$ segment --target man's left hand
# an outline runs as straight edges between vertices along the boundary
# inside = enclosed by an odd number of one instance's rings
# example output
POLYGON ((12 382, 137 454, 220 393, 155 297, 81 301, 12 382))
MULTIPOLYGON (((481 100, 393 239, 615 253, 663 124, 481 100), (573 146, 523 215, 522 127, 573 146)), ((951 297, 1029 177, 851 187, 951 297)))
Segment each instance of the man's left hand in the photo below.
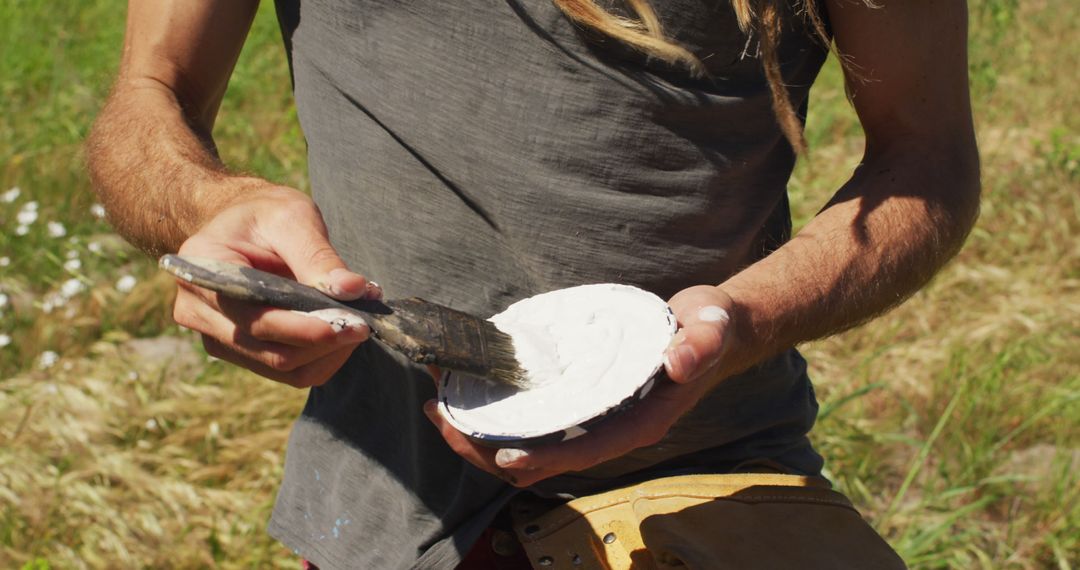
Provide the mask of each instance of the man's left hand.
POLYGON ((526 487, 544 479, 572 471, 580 471, 618 457, 638 448, 658 443, 680 417, 694 407, 703 396, 731 372, 725 357, 731 353, 734 307, 732 299, 718 287, 696 286, 682 291, 668 300, 680 327, 665 355, 664 364, 669 380, 660 381, 644 399, 625 412, 600 424, 586 434, 567 441, 525 449, 508 448, 496 449, 476 444, 454 428, 439 414, 435 400, 425 403, 424 411, 453 450, 476 466, 519 487, 526 487))

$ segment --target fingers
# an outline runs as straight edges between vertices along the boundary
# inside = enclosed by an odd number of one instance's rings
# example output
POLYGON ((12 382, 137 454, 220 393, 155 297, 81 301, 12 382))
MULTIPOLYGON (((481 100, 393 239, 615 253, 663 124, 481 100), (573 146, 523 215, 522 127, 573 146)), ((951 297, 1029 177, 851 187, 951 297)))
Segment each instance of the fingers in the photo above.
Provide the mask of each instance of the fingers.
MULTIPOLYGON (((326 229, 320 214, 312 203, 309 215, 298 213, 293 215, 308 218, 289 225, 289 239, 275 239, 271 241, 273 248, 300 282, 313 286, 340 300, 352 300, 361 298, 376 299, 381 298, 381 290, 377 284, 368 281, 362 276, 349 270, 329 241, 326 229)), ((272 228, 263 235, 273 235, 280 232, 280 228, 272 228)))
POLYGON ((704 375, 718 364, 724 352, 727 328, 708 323, 696 323, 683 327, 679 330, 671 346, 665 355, 665 366, 669 377, 675 382, 684 383, 692 381, 704 375))
POLYGON ((177 323, 202 333, 208 354, 250 369, 263 376, 299 387, 321 384, 337 370, 356 346, 368 338, 369 330, 365 325, 349 326, 337 330, 325 321, 302 314, 267 308, 219 298, 215 295, 199 288, 181 287, 174 308, 174 318, 177 323))
POLYGON ((359 317, 344 311, 332 310, 307 313, 282 310, 215 296, 219 312, 235 324, 236 329, 246 335, 261 341, 280 343, 297 347, 306 347, 332 345, 354 337, 365 341, 371 330, 359 317), (329 311, 344 313, 338 317, 329 311))
POLYGON ((718 364, 728 349, 733 307, 731 298, 715 287, 693 287, 680 293, 669 301, 680 326, 671 345, 665 354, 665 367, 668 375, 673 381, 681 383, 690 382, 712 371, 718 364))
POLYGON ((472 464, 519 487, 526 487, 542 480, 567 472, 584 470, 642 447, 655 444, 667 433, 674 421, 689 409, 699 396, 697 386, 666 383, 655 388, 648 397, 620 416, 607 420, 585 435, 566 441, 527 449, 507 448, 495 450, 475 443, 451 426, 440 414, 434 401, 425 404, 424 411, 452 449, 472 464))
POLYGON ((474 443, 448 423, 440 414, 435 400, 428 400, 423 407, 424 413, 435 426, 452 450, 478 468, 513 484, 517 484, 515 477, 497 466, 495 462, 496 449, 484 447, 474 443))
POLYGON ((696 400, 687 387, 671 383, 667 383, 654 389, 653 393, 622 415, 605 421, 587 434, 562 442, 526 449, 504 448, 495 453, 495 466, 514 479, 516 485, 527 486, 547 478, 567 472, 580 471, 621 456, 636 449, 658 443, 674 423, 696 400))
POLYGON ((307 388, 321 385, 331 378, 335 372, 343 366, 355 348, 355 344, 338 348, 337 350, 305 364, 293 367, 292 363, 287 360, 273 361, 271 365, 259 360, 246 357, 231 344, 226 344, 203 334, 203 342, 208 354, 252 371, 263 377, 298 388, 307 388))
MULTIPOLYGON (((331 315, 320 312, 301 314, 223 298, 178 279, 181 286, 174 307, 174 318, 180 324, 202 333, 207 350, 210 354, 253 370, 264 376, 299 386, 309 386, 323 382, 344 363, 353 349, 370 335, 368 327, 348 313, 331 315)), ((294 189, 266 184, 226 205, 181 246, 180 254, 202 256, 254 267, 299 280, 341 300, 364 298, 379 299, 382 293, 378 286, 348 269, 329 242, 321 214, 308 196, 294 189)))

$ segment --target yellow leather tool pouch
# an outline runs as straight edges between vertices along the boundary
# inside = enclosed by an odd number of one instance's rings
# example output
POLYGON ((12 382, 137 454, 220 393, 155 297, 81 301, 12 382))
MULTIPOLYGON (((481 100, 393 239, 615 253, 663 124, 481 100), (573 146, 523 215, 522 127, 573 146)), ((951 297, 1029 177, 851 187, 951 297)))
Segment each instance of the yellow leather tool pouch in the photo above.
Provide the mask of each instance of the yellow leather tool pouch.
POLYGON ((516 499, 511 508, 515 531, 535 569, 678 569, 682 570, 780 568, 821 569, 856 568, 892 569, 905 567, 901 559, 869 525, 842 494, 832 490, 824 479, 782 474, 688 475, 665 478, 578 499, 550 509, 527 497, 516 499))

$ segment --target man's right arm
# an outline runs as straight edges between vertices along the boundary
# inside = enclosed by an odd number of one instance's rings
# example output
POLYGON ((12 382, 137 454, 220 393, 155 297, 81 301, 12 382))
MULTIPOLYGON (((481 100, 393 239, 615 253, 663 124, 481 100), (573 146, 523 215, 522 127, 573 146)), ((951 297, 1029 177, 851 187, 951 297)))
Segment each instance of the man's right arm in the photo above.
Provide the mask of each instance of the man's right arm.
POLYGON ((210 217, 240 195, 267 185, 266 181, 229 174, 218 158, 211 134, 217 111, 258 5, 257 0, 231 0, 227 2, 149 2, 134 0, 130 1, 123 53, 118 77, 110 97, 88 140, 88 164, 95 188, 108 212, 110 220, 122 235, 152 255, 174 251, 210 217))
MULTIPOLYGON (((123 54, 117 82, 87 141, 89 168, 94 185, 111 222, 124 237, 152 255, 175 251, 247 265, 292 277, 339 298, 379 297, 380 291, 361 276, 349 271, 329 242, 319 210, 305 193, 257 178, 229 172, 220 161, 211 134, 215 117, 258 4, 257 0, 194 2, 188 0, 130 1, 123 54)), ((201 332, 207 352, 273 379, 299 387, 321 384, 343 364, 354 347, 368 337, 368 327, 358 324, 337 331, 324 322, 290 312, 221 299, 212 293, 182 282, 173 311, 177 323, 201 332)))

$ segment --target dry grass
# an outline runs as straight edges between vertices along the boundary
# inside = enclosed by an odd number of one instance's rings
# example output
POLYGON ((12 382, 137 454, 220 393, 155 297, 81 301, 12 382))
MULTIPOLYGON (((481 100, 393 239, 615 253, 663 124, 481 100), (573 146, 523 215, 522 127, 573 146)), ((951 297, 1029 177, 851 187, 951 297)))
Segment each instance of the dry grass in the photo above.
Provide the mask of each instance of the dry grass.
POLYGON ((266 566, 289 561, 263 531, 281 469, 285 437, 302 401, 293 389, 265 383, 206 359, 188 335, 141 339, 116 335, 90 346, 88 358, 63 359, 48 371, 27 372, 0 383, 0 418, 4 419, 0 460, 0 500, 4 506, 1 522, 0 559, 11 563, 37 554, 56 567, 141 567, 266 566))
MULTIPOLYGON (((21 54, 0 87, 9 109, 0 125, 0 187, 23 186, 23 195, 11 204, 0 202, 0 255, 11 262, 0 269, 0 290, 9 302, 0 308, 0 331, 14 340, 0 351, 0 566, 27 568, 296 566, 295 559, 265 535, 264 527, 280 476, 287 427, 302 405, 303 394, 206 359, 192 336, 168 324, 171 285, 147 262, 123 246, 87 211, 92 202, 76 149, 112 73, 122 22, 110 2, 69 3, 43 11, 30 1, 0 5, 0 52, 21 54), (23 237, 13 235, 18 210, 31 200, 40 202, 41 217, 23 237), (65 223, 67 236, 52 239, 42 227, 46 219, 65 223), (125 273, 138 278, 134 291, 119 291, 114 283, 125 273), (83 284, 75 294, 59 295, 72 278, 83 284), (58 361, 46 367, 45 352, 55 351, 58 361)), ((1074 70, 1079 66, 1080 30, 1069 0, 972 0, 972 79, 984 174, 984 211, 964 251, 930 286, 899 309, 866 327, 805 347, 823 406, 814 439, 828 459, 827 470, 913 567, 921 568, 1071 568, 1080 558, 1080 349, 1080 143, 1074 70)), ((303 150, 288 102, 287 78, 269 5, 264 7, 227 98, 217 136, 231 163, 303 187, 303 150)), ((804 222, 842 181, 862 150, 857 124, 843 97, 837 68, 831 65, 814 91, 808 137, 814 154, 798 168, 792 186, 796 222, 804 222)))

